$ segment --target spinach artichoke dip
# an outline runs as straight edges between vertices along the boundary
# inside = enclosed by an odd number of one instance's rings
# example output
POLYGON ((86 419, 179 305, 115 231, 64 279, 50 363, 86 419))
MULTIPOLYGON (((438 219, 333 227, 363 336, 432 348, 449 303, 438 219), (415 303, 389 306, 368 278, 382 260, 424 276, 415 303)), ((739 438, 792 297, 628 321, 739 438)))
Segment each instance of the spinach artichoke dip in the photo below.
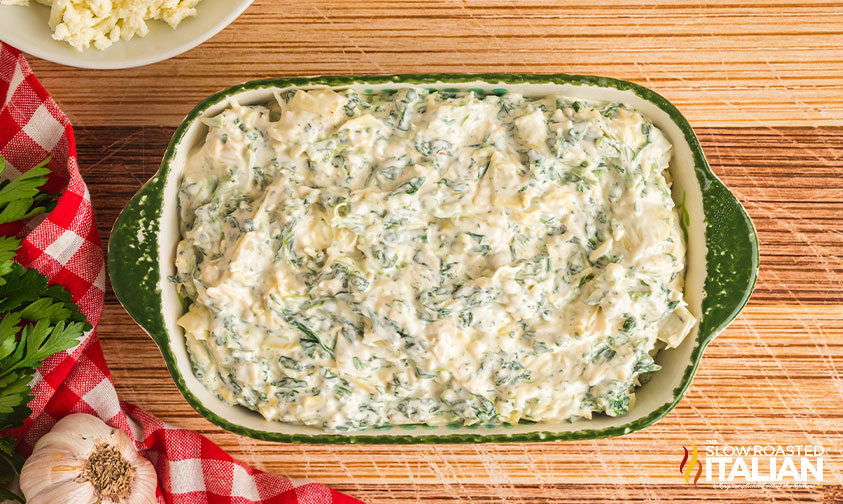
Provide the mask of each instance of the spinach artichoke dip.
POLYGON ((190 156, 178 190, 181 239, 177 247, 176 274, 172 279, 189 310, 180 318, 196 377, 226 402, 255 410, 268 419, 343 431, 395 424, 486 424, 571 421, 598 413, 623 416, 631 406, 642 375, 659 369, 652 358, 659 349, 677 346, 697 322, 682 299, 686 249, 679 215, 671 196, 668 168, 672 149, 662 132, 638 112, 621 104, 586 103, 561 96, 532 97, 406 88, 395 91, 364 93, 325 90, 276 92, 276 104, 243 107, 232 100, 224 113, 203 120, 209 129, 204 143, 190 156))

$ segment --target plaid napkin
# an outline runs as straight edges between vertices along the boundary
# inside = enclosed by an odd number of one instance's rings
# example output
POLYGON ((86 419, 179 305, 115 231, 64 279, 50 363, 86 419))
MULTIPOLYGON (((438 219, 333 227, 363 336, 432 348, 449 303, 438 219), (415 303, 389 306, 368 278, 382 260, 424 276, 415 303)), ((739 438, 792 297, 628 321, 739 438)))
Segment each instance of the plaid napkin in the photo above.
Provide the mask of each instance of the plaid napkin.
MULTIPOLYGON (((201 435, 167 425, 135 406, 119 402, 94 328, 77 347, 49 358, 35 375, 32 386, 35 398, 29 405, 33 413, 24 426, 4 433, 19 439, 18 452, 28 455, 36 441, 61 418, 69 413, 82 412, 96 415, 111 425, 123 429, 135 442, 139 451, 151 460, 159 476, 158 502, 174 504, 230 503, 303 504, 361 503, 318 483, 303 481, 296 482, 257 470, 237 461, 201 435)), ((0 44, 0 154, 7 162, 7 177, 12 178, 51 155, 48 189, 62 194, 54 211, 21 224, 0 226, 2 234, 15 234, 22 239, 22 247, 16 259, 24 266, 36 268, 54 283, 63 284, 95 329, 102 313, 105 283, 104 261, 88 191, 79 173, 72 127, 68 119, 36 79, 21 53, 7 45, 0 44)))

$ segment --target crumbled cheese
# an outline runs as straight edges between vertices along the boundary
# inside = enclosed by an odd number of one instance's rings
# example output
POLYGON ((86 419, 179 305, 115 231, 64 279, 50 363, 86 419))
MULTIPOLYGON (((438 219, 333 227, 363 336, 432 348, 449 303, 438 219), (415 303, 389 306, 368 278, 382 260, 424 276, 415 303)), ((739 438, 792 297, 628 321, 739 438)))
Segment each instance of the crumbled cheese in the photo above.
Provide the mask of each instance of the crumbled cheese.
MULTIPOLYGON (((93 47, 102 50, 107 48, 120 39, 128 40, 135 36, 145 37, 149 30, 146 22, 150 20, 163 20, 175 29, 184 18, 196 15, 196 6, 200 0, 36 0, 51 7, 49 24, 52 30, 54 39, 67 42, 79 51, 93 47)), ((29 0, 0 0, 1 5, 29 5, 29 0)))

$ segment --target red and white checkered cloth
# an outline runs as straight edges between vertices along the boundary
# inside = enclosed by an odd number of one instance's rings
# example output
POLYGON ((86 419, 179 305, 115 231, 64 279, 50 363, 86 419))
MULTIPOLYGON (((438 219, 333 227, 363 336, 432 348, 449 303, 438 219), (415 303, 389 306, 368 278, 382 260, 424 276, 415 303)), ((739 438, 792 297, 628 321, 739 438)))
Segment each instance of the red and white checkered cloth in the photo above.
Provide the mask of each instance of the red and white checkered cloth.
MULTIPOLYGON (((169 426, 135 406, 119 402, 94 328, 77 347, 49 358, 35 376, 32 385, 35 398, 29 406, 34 411, 24 426, 2 433, 19 439, 18 452, 29 455, 35 442, 61 418, 69 413, 82 412, 98 416, 111 425, 122 429, 134 439, 139 451, 154 464, 159 478, 158 502, 171 504, 236 503, 308 504, 357 503, 361 502, 317 483, 292 481, 257 470, 237 461, 201 435, 169 426)), ((95 329, 103 309, 105 274, 103 256, 88 191, 79 173, 72 127, 68 119, 36 79, 21 52, 0 43, 0 154, 8 163, 3 178, 12 178, 51 155, 48 189, 62 193, 54 211, 21 224, 0 226, 0 235, 15 234, 22 239, 22 247, 16 258, 22 265, 38 269, 54 283, 62 284, 95 329)))

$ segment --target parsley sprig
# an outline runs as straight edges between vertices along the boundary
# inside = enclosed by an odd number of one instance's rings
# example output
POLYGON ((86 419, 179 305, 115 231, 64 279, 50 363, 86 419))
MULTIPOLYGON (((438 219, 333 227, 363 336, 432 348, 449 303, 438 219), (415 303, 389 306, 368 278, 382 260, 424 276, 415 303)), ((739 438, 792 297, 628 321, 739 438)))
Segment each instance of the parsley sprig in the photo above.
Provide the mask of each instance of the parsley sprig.
MULTIPOLYGON (((13 237, 0 237, 0 431, 20 426, 31 413, 28 403, 33 399, 29 385, 35 372, 47 357, 75 346, 84 333, 92 328, 77 306, 71 302, 71 295, 60 285, 50 285, 47 279, 36 270, 25 268, 12 261, 21 243, 13 237)), ((46 212, 55 207, 54 195, 38 190, 45 183, 48 170, 44 161, 12 181, 0 182, 0 223, 10 222, 46 212)), ((24 459, 14 453, 15 439, 3 437, 0 441, 0 499, 12 499, 23 502, 21 497, 2 487, 18 476, 24 459)), ((0 174, 5 168, 5 163, 0 156, 0 174)))
MULTIPOLYGON (((7 223, 28 218, 43 213, 48 212, 55 208, 56 202, 55 198, 56 194, 38 190, 46 181, 46 176, 50 171, 47 165, 51 158, 45 160, 13 180, 5 180, 0 183, 0 224, 7 223)), ((6 168, 5 160, 0 156, 0 176, 6 168)))

